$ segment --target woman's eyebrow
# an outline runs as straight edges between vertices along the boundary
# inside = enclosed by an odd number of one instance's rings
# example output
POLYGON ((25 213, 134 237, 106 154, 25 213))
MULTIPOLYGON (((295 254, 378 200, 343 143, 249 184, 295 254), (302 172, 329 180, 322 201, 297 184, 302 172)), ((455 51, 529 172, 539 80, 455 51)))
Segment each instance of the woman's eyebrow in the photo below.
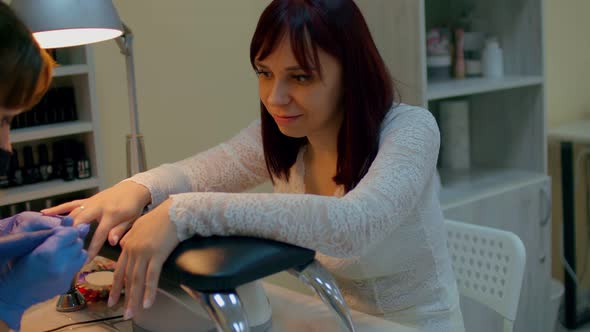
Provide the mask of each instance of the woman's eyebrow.
MULTIPOLYGON (((306 71, 304 68, 298 65, 294 65, 285 68, 285 71, 306 71)), ((258 61, 255 61, 255 66, 265 69, 269 69, 270 68, 266 65, 258 61)), ((310 71, 316 70, 313 68, 309 68, 309 72, 310 71)))
POLYGON ((258 61, 255 61, 255 66, 267 69, 269 68, 264 64, 258 61))

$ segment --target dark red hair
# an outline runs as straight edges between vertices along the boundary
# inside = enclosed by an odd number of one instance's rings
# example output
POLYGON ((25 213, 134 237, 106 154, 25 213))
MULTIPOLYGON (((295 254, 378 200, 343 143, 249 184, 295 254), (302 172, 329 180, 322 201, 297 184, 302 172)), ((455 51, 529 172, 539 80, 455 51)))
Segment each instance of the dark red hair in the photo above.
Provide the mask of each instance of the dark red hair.
MULTIPOLYGON (((271 54, 284 37, 288 37, 296 60, 303 69, 308 71, 317 67, 321 78, 321 66, 318 55, 318 48, 335 57, 342 67, 342 96, 343 120, 338 136, 338 149, 337 172, 334 178, 335 183, 344 185, 346 193, 354 188, 367 172, 378 151, 378 142, 381 123, 394 101, 394 91, 392 79, 379 53, 360 10, 352 0, 273 0, 261 15, 251 43, 249 60, 256 71, 255 61, 264 59, 271 54)), ((293 138, 283 135, 261 101, 261 114, 262 138, 267 168, 272 177, 289 179, 289 170, 295 162, 299 149, 308 142, 306 138, 293 138)))

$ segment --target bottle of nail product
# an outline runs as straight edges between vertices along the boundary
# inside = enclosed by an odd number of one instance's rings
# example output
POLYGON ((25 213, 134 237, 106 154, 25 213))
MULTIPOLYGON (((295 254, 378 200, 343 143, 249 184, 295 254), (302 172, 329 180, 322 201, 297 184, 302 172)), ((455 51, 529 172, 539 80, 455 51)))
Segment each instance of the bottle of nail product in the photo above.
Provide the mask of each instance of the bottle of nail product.
POLYGON ((64 169, 63 165, 64 153, 63 141, 56 141, 52 143, 53 165, 53 170, 54 178, 61 179, 63 178, 64 169))
POLYGON ((7 174, 5 175, 0 176, 0 189, 9 187, 10 183, 9 179, 7 174))
POLYGON ((40 181, 47 181, 53 178, 53 167, 49 160, 49 156, 48 149, 46 144, 40 144, 37 146, 39 158, 39 165, 40 181))
POLYGON ((32 146, 28 145, 23 148, 23 176, 25 184, 30 184, 34 183, 39 182, 40 178, 40 174, 38 165, 35 162, 32 146))
POLYGON ((88 158, 85 147, 83 143, 77 142, 76 144, 78 148, 77 151, 76 163, 77 173, 77 179, 86 179, 91 177, 91 172, 90 161, 88 158))
POLYGON ((73 87, 62 87, 60 92, 62 101, 64 105, 64 121, 74 121, 78 119, 75 98, 75 92, 73 87))
POLYGON ((10 185, 13 186, 20 186, 24 184, 23 174, 22 170, 20 166, 19 155, 18 151, 15 149, 13 149, 13 152, 8 173, 9 177, 10 185))
POLYGON ((51 207, 55 206, 53 198, 48 198, 44 200, 43 207, 45 209, 51 208, 51 207))
POLYGON ((65 181, 71 181, 76 179, 76 174, 75 151, 75 147, 72 143, 74 142, 68 140, 64 142, 63 148, 63 168, 62 179, 65 181))

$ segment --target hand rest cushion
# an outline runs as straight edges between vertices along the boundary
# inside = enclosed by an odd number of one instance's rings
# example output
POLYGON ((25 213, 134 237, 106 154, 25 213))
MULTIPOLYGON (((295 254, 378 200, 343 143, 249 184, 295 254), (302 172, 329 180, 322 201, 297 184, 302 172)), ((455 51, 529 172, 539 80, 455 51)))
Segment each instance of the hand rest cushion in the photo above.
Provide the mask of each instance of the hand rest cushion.
MULTIPOLYGON (((239 236, 221 237, 211 237, 205 238, 196 236, 180 243, 169 257, 163 267, 161 277, 167 281, 185 285, 197 291, 204 292, 220 292, 232 290, 239 286, 291 268, 302 269, 314 259, 315 251, 271 240, 239 236)), ((99 255, 112 259, 117 259, 121 249, 105 244, 99 255)))

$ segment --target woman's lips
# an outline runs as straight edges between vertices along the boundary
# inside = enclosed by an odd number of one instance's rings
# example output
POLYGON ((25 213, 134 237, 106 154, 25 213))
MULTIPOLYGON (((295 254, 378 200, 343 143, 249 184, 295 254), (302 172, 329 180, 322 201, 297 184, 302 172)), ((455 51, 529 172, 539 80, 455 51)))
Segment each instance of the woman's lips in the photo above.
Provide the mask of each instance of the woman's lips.
POLYGON ((303 115, 288 116, 284 116, 272 115, 274 119, 278 125, 288 125, 292 123, 302 116, 303 115))

